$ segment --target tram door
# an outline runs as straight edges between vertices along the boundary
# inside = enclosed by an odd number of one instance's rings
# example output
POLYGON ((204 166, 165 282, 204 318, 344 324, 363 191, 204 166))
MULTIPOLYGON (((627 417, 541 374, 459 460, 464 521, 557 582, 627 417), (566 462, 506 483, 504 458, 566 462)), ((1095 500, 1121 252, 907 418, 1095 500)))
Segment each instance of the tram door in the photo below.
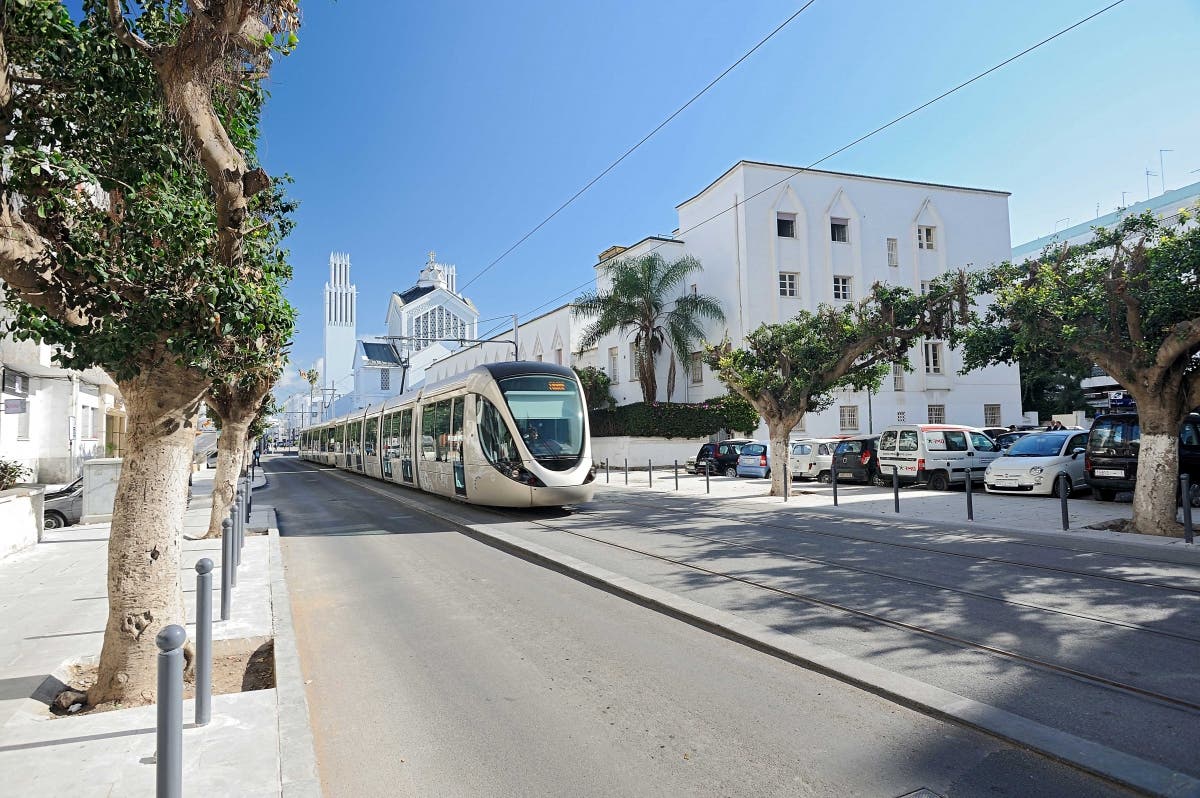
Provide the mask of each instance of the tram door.
POLYGON ((381 476, 380 464, 379 437, 380 418, 376 416, 369 416, 364 421, 363 447, 366 473, 371 476, 377 478, 381 476))
POLYGON ((455 495, 467 496, 464 456, 465 443, 464 412, 465 396, 458 396, 453 401, 453 407, 451 415, 451 426, 449 439, 450 445, 450 459, 452 463, 455 495))
POLYGON ((413 421, 414 409, 410 408, 402 411, 399 415, 399 455, 401 467, 401 478, 404 483, 414 484, 413 421))

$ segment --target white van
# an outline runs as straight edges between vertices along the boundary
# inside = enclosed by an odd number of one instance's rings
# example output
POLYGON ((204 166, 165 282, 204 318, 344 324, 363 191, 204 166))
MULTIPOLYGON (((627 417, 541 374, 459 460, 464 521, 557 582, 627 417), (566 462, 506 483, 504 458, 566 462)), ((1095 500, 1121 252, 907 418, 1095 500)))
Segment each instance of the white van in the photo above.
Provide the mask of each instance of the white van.
POLYGON ((973 482, 983 482, 985 468, 1002 454, 1000 447, 979 429, 964 426, 941 424, 899 424, 887 427, 880 435, 877 445, 880 471, 884 478, 890 477, 894 467, 898 467, 901 482, 924 482, 932 490, 947 490, 952 484, 964 484, 968 468, 973 482))

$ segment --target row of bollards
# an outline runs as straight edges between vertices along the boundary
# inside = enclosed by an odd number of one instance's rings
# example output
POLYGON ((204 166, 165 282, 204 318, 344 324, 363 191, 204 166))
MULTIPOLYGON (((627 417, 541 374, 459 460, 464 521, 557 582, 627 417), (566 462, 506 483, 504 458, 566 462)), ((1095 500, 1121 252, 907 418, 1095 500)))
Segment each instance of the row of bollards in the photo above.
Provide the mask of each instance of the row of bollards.
MULTIPOLYGON (((155 639, 159 650, 157 667, 156 798, 182 798, 183 749, 182 742, 183 718, 183 684, 185 628, 172 624, 159 631, 155 639)), ((211 721, 212 683, 213 561, 203 557, 196 564, 195 726, 204 726, 211 721)), ((250 520, 250 482, 240 479, 229 517, 222 520, 221 620, 229 620, 232 594, 245 536, 245 524, 250 520)))

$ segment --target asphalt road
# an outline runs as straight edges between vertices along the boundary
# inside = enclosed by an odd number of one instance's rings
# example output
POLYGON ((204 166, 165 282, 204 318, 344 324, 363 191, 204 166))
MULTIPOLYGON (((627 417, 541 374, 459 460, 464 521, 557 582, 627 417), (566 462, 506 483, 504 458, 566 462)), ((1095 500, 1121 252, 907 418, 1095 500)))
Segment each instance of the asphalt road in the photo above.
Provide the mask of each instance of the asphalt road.
POLYGON ((1118 796, 1126 792, 987 736, 930 718, 620 599, 476 542, 442 522, 388 498, 406 491, 282 458, 266 462, 272 485, 262 499, 276 505, 323 786, 327 796, 902 796, 924 787, 944 796, 1118 796))

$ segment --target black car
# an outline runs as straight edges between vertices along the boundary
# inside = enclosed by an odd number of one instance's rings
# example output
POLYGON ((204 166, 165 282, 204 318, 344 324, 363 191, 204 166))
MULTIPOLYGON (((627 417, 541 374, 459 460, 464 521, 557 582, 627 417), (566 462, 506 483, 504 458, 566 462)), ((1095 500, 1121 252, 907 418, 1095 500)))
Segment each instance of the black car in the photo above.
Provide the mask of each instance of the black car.
MULTIPOLYGON (((1113 501, 1118 492, 1133 490, 1136 482, 1141 433, 1138 414, 1134 413, 1114 413, 1097 417, 1089 434, 1084 463, 1086 481, 1099 501, 1113 501)), ((1179 433, 1179 473, 1189 473, 1192 484, 1197 485, 1200 478, 1200 415, 1192 412, 1181 426, 1179 433)), ((1196 504, 1194 491, 1192 504, 1196 504)))
POLYGON ((752 442, 751 439, 729 439, 718 443, 705 443, 700 449, 693 463, 689 463, 686 470, 692 473, 703 474, 707 468, 708 473, 736 477, 736 467, 741 447, 748 443, 752 442))
POLYGON ((885 482, 880 473, 877 448, 878 436, 873 435, 848 438, 838 443, 833 456, 833 469, 839 482, 846 481, 883 485, 885 482))

